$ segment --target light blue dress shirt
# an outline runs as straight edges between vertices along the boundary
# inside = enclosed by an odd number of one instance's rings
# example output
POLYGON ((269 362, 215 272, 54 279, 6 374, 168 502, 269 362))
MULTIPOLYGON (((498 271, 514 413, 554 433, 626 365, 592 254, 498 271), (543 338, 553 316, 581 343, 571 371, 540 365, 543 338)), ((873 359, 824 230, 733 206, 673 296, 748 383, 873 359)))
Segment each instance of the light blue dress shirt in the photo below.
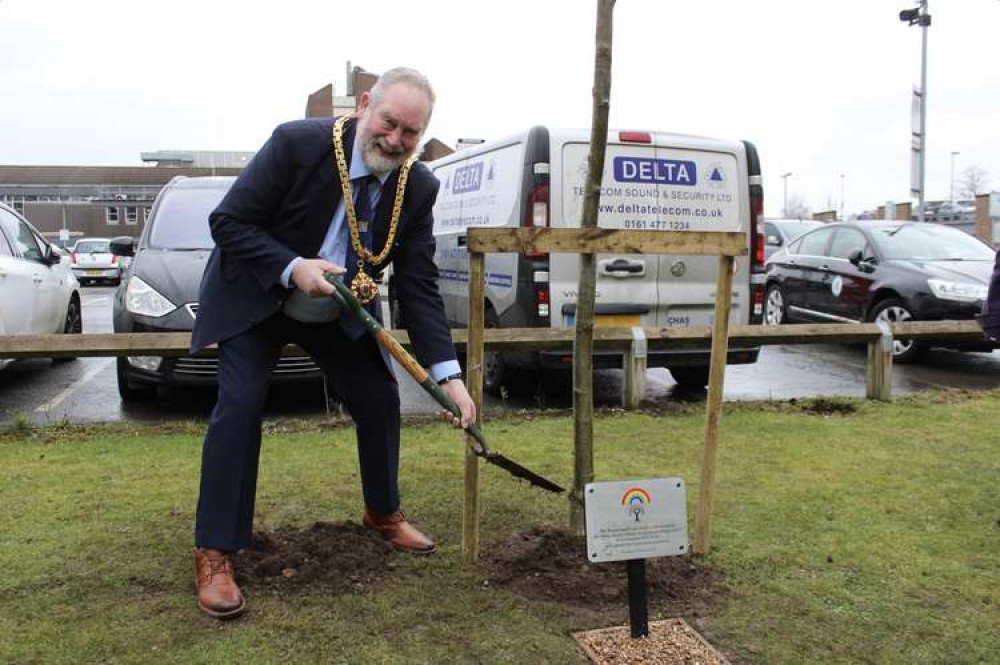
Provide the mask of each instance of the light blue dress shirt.
MULTIPOLYGON (((338 266, 345 266, 348 243, 350 242, 349 231, 345 222, 346 216, 344 199, 340 199, 319 251, 320 257, 338 266)), ((355 140, 352 149, 349 173, 353 192, 356 180, 373 174, 379 181, 380 187, 368 187, 371 200, 371 210, 377 210, 383 187, 390 173, 371 174, 361 155, 360 141, 355 140)), ((457 359, 436 363, 429 368, 429 372, 434 380, 438 381, 450 375, 460 374, 461 369, 457 359)), ((295 266, 304 257, 296 257, 286 267, 280 277, 282 285, 287 288, 292 286, 291 275, 295 266)))

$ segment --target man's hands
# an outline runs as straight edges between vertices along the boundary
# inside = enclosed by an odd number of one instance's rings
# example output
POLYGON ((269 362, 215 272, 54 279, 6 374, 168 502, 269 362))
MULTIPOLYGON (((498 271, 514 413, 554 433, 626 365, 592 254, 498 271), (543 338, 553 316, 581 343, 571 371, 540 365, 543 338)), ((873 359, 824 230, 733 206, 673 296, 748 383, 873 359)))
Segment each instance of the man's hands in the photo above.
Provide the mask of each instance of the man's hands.
POLYGON ((452 400, 459 408, 461 412, 461 418, 454 417, 449 411, 445 410, 441 411, 442 418, 447 422, 452 423, 455 427, 464 429, 477 420, 476 408, 474 402, 469 394, 463 381, 459 379, 454 379, 443 384, 441 388, 452 400))
POLYGON ((292 268, 291 280, 297 288, 313 298, 331 296, 335 293, 335 289, 325 278, 326 273, 342 274, 346 271, 342 268, 323 259, 302 259, 292 268))

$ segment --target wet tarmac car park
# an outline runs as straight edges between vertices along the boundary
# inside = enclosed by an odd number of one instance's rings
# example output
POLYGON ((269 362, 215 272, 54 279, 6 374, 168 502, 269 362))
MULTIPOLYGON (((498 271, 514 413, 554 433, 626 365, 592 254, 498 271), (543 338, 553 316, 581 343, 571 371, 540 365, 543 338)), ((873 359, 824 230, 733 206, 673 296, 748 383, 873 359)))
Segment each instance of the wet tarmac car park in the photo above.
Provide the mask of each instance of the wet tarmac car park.
MULTIPOLYGON (((205 419, 214 403, 214 390, 162 391, 156 401, 124 405, 117 392, 114 357, 86 357, 70 363, 54 363, 48 359, 21 359, 0 371, 0 423, 22 418, 37 423, 138 421, 156 422, 174 419, 205 419)), ((865 396, 865 347, 817 344, 764 347, 756 364, 727 367, 725 386, 725 400, 780 400, 817 396, 865 396)), ((1000 353, 968 353, 934 349, 917 365, 895 365, 893 369, 893 394, 898 395, 930 389, 956 389, 985 390, 1000 387, 1000 353)), ((339 412, 334 400, 328 399, 321 384, 298 387, 282 386, 272 391, 265 417, 270 419, 303 417, 339 412)), ((533 394, 487 399, 486 410, 571 407, 566 381, 545 381, 533 394)), ((82 290, 84 333, 110 333, 113 287, 89 287, 82 290)), ((645 401, 654 406, 669 406, 670 402, 696 400, 705 396, 679 391, 666 370, 655 369, 648 371, 645 401)), ((438 406, 398 367, 403 414, 434 414, 438 406)), ((622 371, 604 369, 595 374, 595 396, 598 406, 613 407, 620 404, 622 371)))

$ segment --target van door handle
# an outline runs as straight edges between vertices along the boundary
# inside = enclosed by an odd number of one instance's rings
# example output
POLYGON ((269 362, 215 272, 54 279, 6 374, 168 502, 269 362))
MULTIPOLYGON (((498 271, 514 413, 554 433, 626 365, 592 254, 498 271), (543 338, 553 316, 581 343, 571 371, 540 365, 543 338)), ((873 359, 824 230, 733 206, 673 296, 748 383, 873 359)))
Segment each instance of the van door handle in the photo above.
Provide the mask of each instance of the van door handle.
POLYGON ((32 281, 37 284, 39 284, 43 282, 43 281, 42 277, 37 274, 33 276, 32 281))
POLYGON ((645 262, 641 260, 630 260, 622 258, 601 260, 598 265, 601 274, 619 277, 641 277, 645 275, 645 262))

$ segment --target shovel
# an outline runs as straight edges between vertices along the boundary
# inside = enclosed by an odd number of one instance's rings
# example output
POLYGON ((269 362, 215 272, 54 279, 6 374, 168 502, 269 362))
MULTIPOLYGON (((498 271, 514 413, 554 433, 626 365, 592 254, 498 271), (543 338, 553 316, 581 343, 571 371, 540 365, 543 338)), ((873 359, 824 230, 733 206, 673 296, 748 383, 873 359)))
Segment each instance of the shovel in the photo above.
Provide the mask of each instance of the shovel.
MULTIPOLYGON (((361 305, 354 295, 338 276, 331 273, 326 275, 326 279, 336 290, 335 298, 363 322, 367 330, 437 403, 457 417, 461 415, 458 407, 419 364, 361 305)), ((532 485, 551 492, 560 493, 564 491, 562 487, 520 465, 499 453, 488 448, 484 435, 478 426, 474 422, 464 429, 469 436, 468 444, 474 453, 488 462, 505 470, 515 477, 526 480, 532 485)))

